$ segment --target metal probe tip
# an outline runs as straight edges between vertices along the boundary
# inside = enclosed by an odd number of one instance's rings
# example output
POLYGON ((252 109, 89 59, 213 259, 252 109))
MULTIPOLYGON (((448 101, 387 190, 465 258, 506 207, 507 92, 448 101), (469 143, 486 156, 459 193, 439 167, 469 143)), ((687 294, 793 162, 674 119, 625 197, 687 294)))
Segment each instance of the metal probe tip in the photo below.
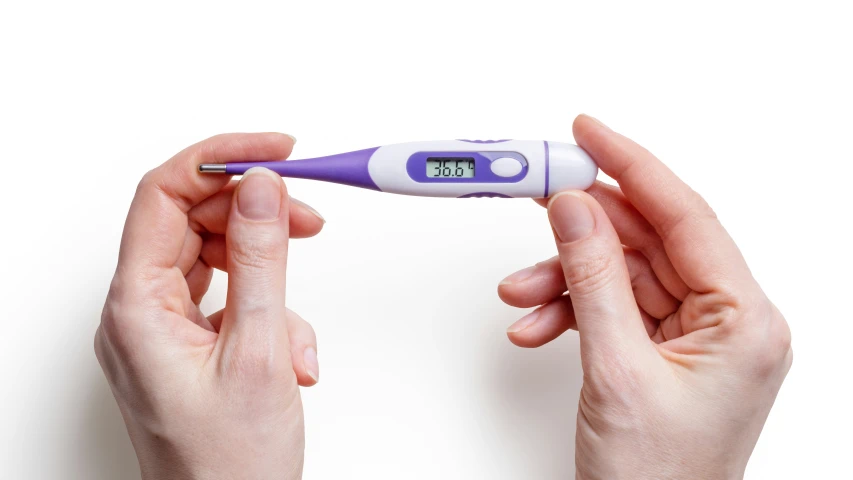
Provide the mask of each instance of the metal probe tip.
POLYGON ((226 164, 200 164, 197 171, 204 173, 226 173, 226 164))

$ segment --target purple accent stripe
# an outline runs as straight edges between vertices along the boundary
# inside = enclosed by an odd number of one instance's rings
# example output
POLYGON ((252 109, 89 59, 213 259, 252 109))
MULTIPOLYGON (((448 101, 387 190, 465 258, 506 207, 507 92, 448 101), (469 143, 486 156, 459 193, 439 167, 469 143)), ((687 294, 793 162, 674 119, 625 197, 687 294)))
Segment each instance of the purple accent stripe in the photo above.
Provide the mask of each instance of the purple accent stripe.
POLYGON ((463 195, 456 198, 478 198, 482 197, 499 198, 514 198, 505 194, 490 192, 478 192, 474 193, 463 195))
POLYGON ((544 141, 545 153, 545 177, 544 198, 548 198, 549 192, 550 158, 549 145, 547 141, 544 141))
POLYGON ((372 155, 379 147, 374 148, 317 158, 298 160, 263 162, 250 162, 230 163, 226 165, 226 174, 242 174, 252 167, 260 167, 267 168, 284 177, 318 180, 376 190, 380 190, 369 174, 368 163, 372 155))

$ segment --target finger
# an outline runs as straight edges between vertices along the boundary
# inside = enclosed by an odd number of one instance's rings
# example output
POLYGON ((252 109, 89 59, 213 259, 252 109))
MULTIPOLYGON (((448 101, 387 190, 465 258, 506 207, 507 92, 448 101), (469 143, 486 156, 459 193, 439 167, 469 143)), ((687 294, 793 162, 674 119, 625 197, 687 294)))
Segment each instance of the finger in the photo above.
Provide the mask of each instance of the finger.
POLYGON ((658 329, 652 337, 655 342, 660 343, 680 337, 684 335, 684 331, 682 321, 682 311, 676 311, 675 313, 660 321, 658 329))
MULTIPOLYGON (((552 299, 536 310, 517 321, 507 329, 507 335, 514 344, 527 348, 533 348, 541 346, 555 339, 568 329, 577 330, 577 324, 575 320, 570 297, 566 295, 552 299)), ((640 308, 640 312, 647 335, 658 343, 666 340, 661 334, 661 322, 640 308)))
POLYGON ((640 309, 656 319, 663 319, 675 312, 680 307, 680 302, 665 289, 653 271, 647 258, 637 250, 627 248, 623 250, 634 296, 640 309))
MULTIPOLYGON (((191 209, 189 213, 190 223, 196 231, 204 231, 219 234, 225 234, 228 216, 231 207, 233 192, 237 182, 233 181, 216 194, 209 197, 191 209)), ((314 236, 321 231, 326 220, 314 208, 295 198, 291 198, 290 209, 290 238, 305 238, 314 236)))
POLYGON ((199 258, 185 276, 186 281, 192 302, 198 305, 207 291, 211 282, 213 275, 213 269, 203 261, 205 260, 199 258))
POLYGON ((562 267, 580 334, 582 360, 586 365, 616 355, 622 357, 629 352, 633 355, 649 352, 648 336, 634 297, 621 243, 606 214, 598 203, 585 192, 560 192, 552 197, 548 206, 549 218, 554 232, 562 267))
MULTIPOLYGON (((286 309, 286 316, 285 321, 290 343, 291 356, 290 360, 299 385, 307 387, 316 384, 319 380, 319 367, 317 359, 317 345, 315 332, 310 324, 290 309, 286 309)), ((224 309, 216 312, 208 317, 208 321, 214 331, 219 331, 224 313, 224 309)))
POLYGON ((213 268, 223 271, 227 271, 226 240, 225 235, 207 234, 206 233, 199 256, 206 264, 213 268))
POLYGON ((309 323, 288 308, 287 313, 287 329, 290 341, 291 359, 294 371, 299 385, 304 386, 311 386, 317 383, 319 379, 319 366, 317 358, 317 344, 315 332, 309 323))
POLYGON ((555 339, 568 329, 577 329, 570 296, 562 296, 549 302, 523 317, 507 329, 507 335, 511 342, 520 347, 533 348, 541 346, 555 339))
POLYGON ((200 163, 222 163, 245 160, 270 160, 286 158, 291 151, 293 143, 291 136, 275 133, 229 134, 216 136, 192 146, 179 153, 167 162, 146 174, 140 183, 130 209, 123 234, 119 258, 119 270, 131 270, 150 267, 169 268, 175 265, 181 253, 188 222, 187 213, 192 207, 219 190, 228 183, 230 177, 222 175, 203 175, 196 172, 200 163))
POLYGON ((617 187, 600 183, 587 190, 589 194, 595 198, 604 209, 617 232, 622 243, 641 252, 648 260, 656 276, 666 288, 668 292, 681 301, 689 294, 690 289, 684 282, 675 269, 667 254, 662 241, 655 230, 638 211, 634 208, 617 187))
POLYGON ((700 292, 711 292, 719 289, 724 285, 743 287, 754 284, 743 257, 706 202, 649 152, 629 139, 614 132, 593 118, 582 115, 577 117, 573 125, 574 136, 580 146, 589 153, 604 173, 616 180, 628 200, 651 224, 662 240, 666 251, 679 275, 691 289, 700 292))
MULTIPOLYGON (((534 307, 550 301, 564 294, 568 290, 559 257, 554 257, 511 275, 501 282, 498 288, 499 297, 507 304, 521 308, 534 307)), ((680 304, 662 285, 655 275, 647 259, 638 251, 625 247, 623 250, 635 298, 640 308, 656 318, 664 318, 674 312, 680 304)))
POLYGON ((290 238, 304 238, 313 237, 321 231, 325 223, 325 218, 311 206, 295 198, 290 197, 290 238))
MULTIPOLYGON (((306 238, 314 236, 321 230, 325 223, 323 217, 311 207, 296 199, 290 197, 290 238, 306 238)), ((199 222, 200 230, 207 230, 215 233, 204 233, 204 242, 201 248, 200 255, 208 265, 222 271, 227 271, 226 260, 225 239, 224 232, 228 221, 223 220, 221 226, 215 222, 205 225, 199 222), (215 227, 211 230, 208 230, 209 226, 215 227)), ((229 193, 228 199, 232 198, 229 193)), ((227 216, 227 211, 223 212, 227 216)))
POLYGON ((498 286, 498 295, 507 304, 515 307, 526 308, 539 306, 564 294, 567 289, 559 257, 555 256, 547 260, 543 261, 514 273, 502 280, 498 286))
POLYGON ((207 317, 208 321, 217 333, 219 332, 221 327, 222 319, 224 315, 225 309, 221 309, 216 312, 212 314, 207 317))
POLYGON ((252 168, 242 177, 233 199, 226 234, 226 261, 229 281, 225 308, 220 329, 221 358, 227 362, 255 367, 260 371, 291 374, 289 343, 285 322, 286 265, 288 248, 288 197, 284 184, 279 176, 264 168, 252 168))
POLYGON ((182 248, 175 266, 186 276, 190 270, 197 262, 202 246, 203 241, 201 236, 193 230, 188 228, 185 232, 184 242, 182 248))
MULTIPOLYGON (((690 290, 678 274, 672 264, 667 255, 662 242, 656 231, 636 209, 626 199, 619 188, 596 181, 594 185, 585 191, 597 200, 607 214, 617 233, 622 244, 640 251, 648 258, 655 274, 670 294, 682 302, 690 290)), ((539 204, 545 208, 548 199, 534 199, 539 204)))
POLYGON ((659 330, 661 321, 658 319, 653 317, 642 309, 640 309, 640 314, 641 314, 646 332, 650 339, 654 339, 653 338, 659 330))

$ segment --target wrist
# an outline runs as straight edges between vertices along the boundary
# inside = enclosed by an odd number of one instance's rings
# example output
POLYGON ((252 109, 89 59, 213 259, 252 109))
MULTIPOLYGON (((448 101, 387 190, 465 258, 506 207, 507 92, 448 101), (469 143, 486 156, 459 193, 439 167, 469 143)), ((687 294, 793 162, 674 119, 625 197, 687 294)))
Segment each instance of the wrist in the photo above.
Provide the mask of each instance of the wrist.
POLYGON ((646 480, 675 480, 699 478, 713 480, 743 480, 745 469, 731 466, 717 465, 706 467, 685 464, 689 462, 664 462, 653 464, 649 461, 639 466, 626 464, 603 466, 596 468, 577 462, 575 480, 611 480, 615 479, 646 480))
POLYGON ((259 435, 252 439, 252 432, 235 435, 212 435, 201 432, 193 433, 188 431, 174 439, 166 435, 148 433, 143 436, 131 436, 136 452, 143 480, 159 480, 164 478, 186 480, 227 480, 238 478, 289 480, 301 480, 304 451, 303 441, 294 442, 266 439, 259 435))
MULTIPOLYGON (((302 476, 302 457, 288 462, 271 462, 261 453, 246 455, 238 461, 232 457, 227 462, 222 458, 186 457, 175 455, 138 455, 142 480, 160 480, 166 478, 184 480, 228 480, 239 478, 289 480, 300 480, 302 476)), ((209 449, 214 449, 218 446, 212 445, 209 449)))

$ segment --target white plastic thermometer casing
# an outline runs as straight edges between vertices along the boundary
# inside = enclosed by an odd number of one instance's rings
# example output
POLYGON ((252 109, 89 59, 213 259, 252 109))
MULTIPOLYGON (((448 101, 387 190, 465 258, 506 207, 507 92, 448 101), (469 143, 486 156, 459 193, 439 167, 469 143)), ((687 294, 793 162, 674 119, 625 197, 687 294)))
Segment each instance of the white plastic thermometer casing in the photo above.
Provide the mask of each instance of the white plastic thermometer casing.
POLYGON ((597 166, 584 150, 573 144, 541 141, 511 140, 486 143, 453 140, 414 142, 380 147, 371 156, 368 166, 370 176, 381 191, 410 195, 452 197, 474 196, 478 194, 514 197, 546 197, 561 190, 589 188, 594 182, 598 171, 597 166), (435 157, 451 157, 457 153, 496 153, 487 167, 496 175, 512 181, 487 182, 419 181, 410 176, 408 160, 419 152, 433 153, 435 157), (500 155, 513 152, 520 155, 500 155))
POLYGON ((286 177, 315 179, 400 194, 433 197, 547 197, 561 190, 574 189, 587 189, 594 183, 598 169, 596 165, 585 151, 573 144, 543 141, 509 140, 486 141, 449 140, 402 143, 311 159, 270 162, 245 162, 202 166, 202 170, 240 175, 253 166, 266 167, 286 177))

